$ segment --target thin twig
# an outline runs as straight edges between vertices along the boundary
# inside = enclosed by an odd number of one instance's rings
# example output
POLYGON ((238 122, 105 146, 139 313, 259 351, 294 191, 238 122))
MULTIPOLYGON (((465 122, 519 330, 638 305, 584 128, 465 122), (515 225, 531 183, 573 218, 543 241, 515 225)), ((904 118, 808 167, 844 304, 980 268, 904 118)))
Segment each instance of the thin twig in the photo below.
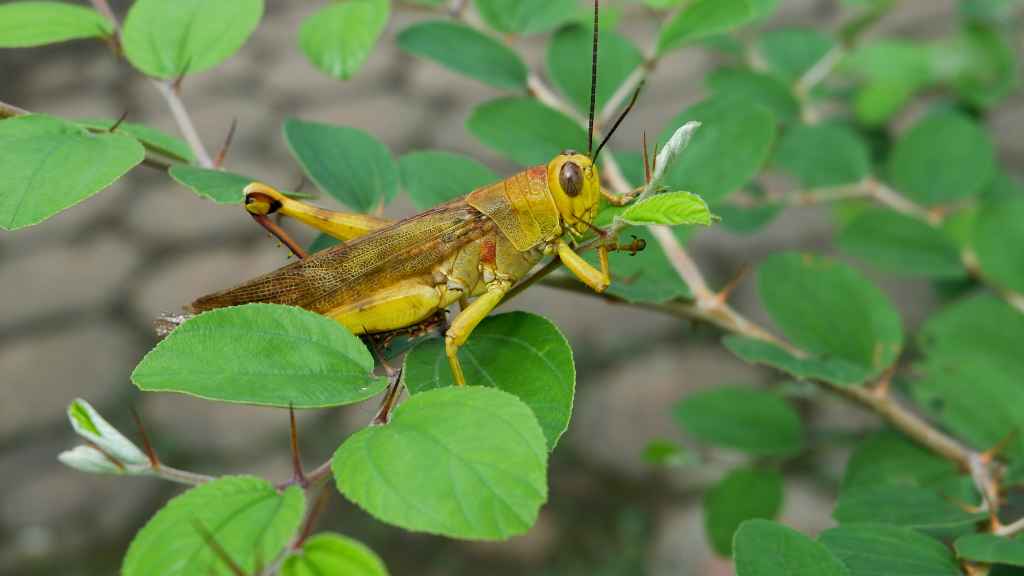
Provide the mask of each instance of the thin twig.
POLYGON ((873 198, 878 202, 896 211, 921 220, 933 226, 938 226, 943 220, 942 210, 930 210, 912 201, 898 193, 887 185, 875 179, 870 179, 865 182, 870 189, 873 198))
POLYGON ((666 255, 673 267, 689 288, 693 295, 698 306, 709 310, 715 307, 715 294, 707 285, 701 273, 682 245, 675 236, 670 228, 666 226, 649 226, 650 230, 661 246, 666 251, 666 255))
POLYGON ((206 483, 216 479, 215 477, 183 470, 167 466, 166 464, 162 464, 159 469, 150 471, 153 476, 177 483, 194 486, 206 483))
POLYGON ((827 78, 835 69, 846 53, 846 49, 841 45, 837 45, 830 50, 821 58, 810 67, 799 79, 796 83, 794 89, 798 99, 804 100, 809 95, 811 91, 827 78))
POLYGON ((527 79, 527 84, 529 92, 541 102, 547 106, 559 111, 573 119, 585 127, 587 124, 587 119, 585 118, 571 106, 563 100, 537 75, 531 73, 527 79))
POLYGON ((1014 536, 1024 531, 1024 518, 1021 518, 1013 522, 998 527, 994 532, 995 535, 1009 537, 1014 536))
POLYGON ((986 275, 982 269, 976 253, 972 249, 968 248, 961 251, 961 260, 965 268, 974 279, 990 288, 1003 298, 1008 304, 1022 313, 1024 313, 1024 295, 1001 285, 986 275))
POLYGON ((30 114, 28 111, 19 107, 0 101, 0 119, 3 119, 30 114))
POLYGON ((182 135, 192 150, 200 165, 205 168, 213 168, 214 164, 211 157, 204 147, 193 122, 182 100, 170 82, 154 79, 150 80, 165 100, 182 135))
POLYGON ((91 3, 95 9, 108 19, 114 25, 115 33, 120 34, 120 24, 116 17, 107 0, 91 0, 91 3))

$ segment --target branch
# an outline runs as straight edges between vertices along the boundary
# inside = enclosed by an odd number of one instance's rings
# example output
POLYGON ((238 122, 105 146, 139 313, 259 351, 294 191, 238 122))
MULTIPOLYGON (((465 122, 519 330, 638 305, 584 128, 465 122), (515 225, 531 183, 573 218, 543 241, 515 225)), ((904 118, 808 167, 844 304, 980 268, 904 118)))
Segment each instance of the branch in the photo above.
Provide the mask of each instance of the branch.
MULTIPOLYGON (((676 237, 667 228, 652 226, 652 231, 675 269, 694 294, 694 302, 688 307, 673 312, 690 314, 709 321, 729 332, 771 342, 801 356, 807 355, 747 318, 727 304, 725 300, 726 293, 716 293, 709 288, 699 268, 676 237)), ((821 381, 814 381, 822 388, 846 397, 875 412, 896 428, 934 452, 955 462, 969 471, 972 460, 981 454, 966 448, 957 440, 934 427, 924 419, 895 401, 887 394, 879 394, 864 388, 845 388, 821 381)), ((623 195, 632 192, 624 178, 615 178, 622 173, 610 154, 605 161, 605 172, 615 192, 623 195)), ((921 214, 909 200, 901 201, 887 187, 879 194, 883 187, 876 183, 872 196, 881 201, 921 214)), ((645 188, 640 198, 654 191, 670 160, 659 158, 658 171, 645 188)), ((559 110, 564 105, 558 96, 549 90, 541 90, 537 96, 559 110)), ((541 273, 545 274, 558 267, 550 263, 528 281, 535 282, 541 273)), ((979 485, 982 494, 988 488, 979 485)), ((537 82, 544 88, 538 77, 537 82)))
POLYGON ((184 104, 172 82, 151 79, 152 83, 165 100, 181 133, 189 145, 201 166, 205 168, 213 168, 214 164, 212 158, 203 145, 193 122, 184 104))
POLYGON ((1022 313, 1024 313, 1024 295, 1008 288, 1002 286, 984 274, 975 252, 969 248, 961 251, 961 259, 964 266, 970 275, 978 281, 988 286, 1003 298, 1010 305, 1022 313))
POLYGON ((0 119, 3 119, 30 114, 28 111, 16 106, 0 101, 0 119))
POLYGON ((901 213, 921 220, 934 227, 940 225, 945 216, 941 209, 928 209, 912 201, 898 193, 887 185, 875 179, 868 179, 865 184, 871 192, 871 197, 881 204, 901 213))
POLYGON ((811 66, 799 79, 794 87, 797 98, 802 101, 808 97, 811 91, 827 78, 835 69, 838 64, 846 54, 847 49, 841 45, 837 45, 830 50, 820 59, 811 66))
POLYGON ((1024 531, 1024 518, 1021 518, 1011 523, 1000 526, 993 533, 999 536, 1012 537, 1024 531))
POLYGON ((151 469, 151 475, 158 478, 181 484, 196 486, 216 479, 216 477, 173 468, 161 463, 160 467, 151 469))
POLYGON ((527 84, 529 93, 547 106, 559 111, 573 119, 585 127, 587 120, 571 106, 560 98, 538 75, 531 73, 527 79, 527 84))

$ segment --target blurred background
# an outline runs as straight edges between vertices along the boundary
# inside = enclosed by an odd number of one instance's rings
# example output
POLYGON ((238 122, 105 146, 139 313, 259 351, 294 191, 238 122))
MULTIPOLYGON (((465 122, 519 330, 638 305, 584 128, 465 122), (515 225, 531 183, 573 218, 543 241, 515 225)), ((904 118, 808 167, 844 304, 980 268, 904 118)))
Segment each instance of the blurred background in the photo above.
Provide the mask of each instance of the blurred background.
MULTIPOLYGON (((278 481, 290 475, 286 411, 211 403, 178 395, 140 394, 129 381, 130 371, 155 342, 151 321, 202 294, 279 267, 289 255, 240 209, 202 201, 160 173, 141 168, 95 198, 25 231, 0 233, 0 568, 0 574, 114 574, 133 533, 180 487, 155 480, 88 476, 59 465, 55 455, 76 443, 64 413, 70 399, 84 397, 130 436, 135 436, 130 409, 139 410, 162 458, 175 466, 207 473, 256 473, 278 481)), ((728 453, 703 453, 704 467, 674 470, 645 463, 641 453, 652 439, 684 440, 668 414, 671 405, 688 391, 724 384, 771 382, 779 376, 744 365, 720 346, 715 330, 543 287, 532 288, 512 304, 549 317, 566 333, 575 351, 578 377, 574 419, 550 462, 551 495, 536 526, 527 535, 497 544, 469 543, 410 533, 378 523, 335 494, 320 525, 359 537, 382 555, 393 574, 732 574, 730 563, 714 558, 705 540, 700 507, 703 488, 736 460, 728 453)), ((217 149, 234 118, 239 127, 225 167, 287 187, 302 179, 281 138, 281 122, 289 117, 354 126, 374 134, 397 154, 426 147, 466 153, 508 176, 516 167, 479 145, 463 128, 471 108, 499 92, 396 50, 394 34, 423 13, 399 4, 377 49, 354 80, 339 83, 314 69, 295 48, 298 26, 321 2, 268 0, 264 22, 241 51, 214 72, 188 77, 182 90, 207 148, 217 149)), ((172 119, 152 85, 98 43, 80 42, 36 49, 0 51, 0 101, 66 118, 127 116, 176 134, 172 119)), ((738 237, 718 228, 698 233, 692 243, 694 254, 714 285, 722 285, 742 267, 777 249, 807 248, 830 252, 831 223, 826 208, 793 208, 755 237, 738 237)), ((655 135, 682 109, 705 96, 703 77, 718 57, 713 50, 697 47, 675 52, 658 66, 638 107, 619 132, 615 147, 638 149, 642 129, 655 135)), ((845 454, 811 450, 787 469, 783 521, 811 534, 826 528, 845 454)), ((902 1, 870 34, 928 40, 950 34, 959 25, 957 0, 902 1)), ((344 435, 366 424, 376 405, 300 413, 300 440, 309 466, 324 460, 344 435)), ((992 111, 987 120, 1003 163, 1019 176, 1024 170, 1024 97, 1019 92, 992 111)), ((841 438, 876 426, 872 417, 831 397, 819 396, 802 406, 812 433, 841 438)), ((845 8, 840 0, 782 0, 778 14, 761 28, 800 25, 834 31, 845 8)), ((913 328, 934 305, 928 283, 876 277, 913 328)), ((641 5, 628 3, 620 29, 643 47, 653 38, 657 25, 641 5)), ((737 290, 736 307, 762 322, 749 280, 737 290)), ((525 41, 521 45, 533 70, 542 70, 544 43, 525 41)), ((386 213, 398 217, 413 212, 408 200, 398 200, 386 213)), ((1020 55, 1022 43, 1019 20, 1013 46, 1020 55)), ((113 1, 122 16, 130 2, 113 1)), ((291 227, 303 242, 313 234, 291 227)), ((589 55, 580 55, 580 66, 589 67, 589 55)))

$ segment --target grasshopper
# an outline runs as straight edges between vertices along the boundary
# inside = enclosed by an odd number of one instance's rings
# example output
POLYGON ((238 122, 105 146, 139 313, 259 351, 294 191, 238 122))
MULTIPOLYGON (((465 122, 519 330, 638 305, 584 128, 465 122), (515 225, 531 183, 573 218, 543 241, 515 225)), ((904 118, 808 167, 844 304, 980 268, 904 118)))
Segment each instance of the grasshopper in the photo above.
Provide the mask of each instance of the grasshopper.
POLYGON ((545 256, 555 256, 581 281, 600 294, 610 283, 608 253, 616 249, 634 252, 643 248, 641 241, 621 247, 605 238, 598 249, 600 269, 590 265, 573 248, 573 242, 592 229, 603 235, 593 224, 602 195, 615 206, 631 201, 631 195, 616 195, 602 188, 596 164, 598 154, 635 103, 639 89, 595 151, 593 144, 597 73, 598 0, 594 4, 594 41, 587 155, 567 149, 545 165, 533 166, 508 178, 411 217, 394 222, 367 215, 326 210, 290 198, 266 184, 255 182, 245 187, 245 209, 300 257, 297 261, 238 286, 198 298, 187 309, 191 314, 244 303, 261 302, 299 306, 336 320, 356 335, 382 334, 414 326, 435 317, 457 302, 461 308, 445 331, 446 353, 456 384, 466 384, 457 353, 474 329, 545 256), (293 241, 267 217, 273 213, 291 217, 340 240, 344 243, 306 257, 293 241))

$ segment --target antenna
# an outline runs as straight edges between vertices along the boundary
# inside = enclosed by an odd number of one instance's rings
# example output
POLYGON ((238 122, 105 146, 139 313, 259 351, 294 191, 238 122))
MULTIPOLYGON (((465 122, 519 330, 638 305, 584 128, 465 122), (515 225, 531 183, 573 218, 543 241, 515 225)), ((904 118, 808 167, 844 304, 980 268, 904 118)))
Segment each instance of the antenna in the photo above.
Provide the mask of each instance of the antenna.
POLYGON ((597 90, 598 68, 599 15, 599 0, 594 0, 593 42, 592 59, 592 76, 588 120, 588 156, 594 159, 593 150, 593 144, 594 122, 597 90))
POLYGON ((613 124, 611 129, 605 136, 591 157, 595 162, 600 152, 610 139, 625 118, 633 108, 646 81, 641 81, 634 92, 629 103, 613 124))

